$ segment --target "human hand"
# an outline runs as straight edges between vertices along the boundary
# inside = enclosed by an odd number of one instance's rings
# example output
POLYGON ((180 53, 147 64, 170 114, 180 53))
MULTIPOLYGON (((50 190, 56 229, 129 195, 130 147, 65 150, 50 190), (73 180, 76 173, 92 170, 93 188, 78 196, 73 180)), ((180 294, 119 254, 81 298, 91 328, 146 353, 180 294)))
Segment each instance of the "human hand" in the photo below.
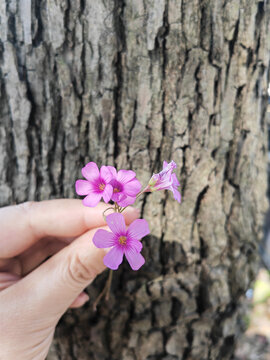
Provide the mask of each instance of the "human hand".
MULTIPOLYGON (((95 208, 87 208, 83 206, 80 200, 53 200, 40 202, 30 202, 0 209, 0 360, 22 360, 45 359, 52 341, 55 327, 60 318, 69 307, 80 307, 88 300, 88 295, 83 291, 105 267, 103 263, 104 250, 96 248, 91 241, 96 229, 105 225, 102 214, 108 206, 101 203, 95 208)), ((140 215, 136 209, 128 208, 124 215, 128 225, 140 215)))

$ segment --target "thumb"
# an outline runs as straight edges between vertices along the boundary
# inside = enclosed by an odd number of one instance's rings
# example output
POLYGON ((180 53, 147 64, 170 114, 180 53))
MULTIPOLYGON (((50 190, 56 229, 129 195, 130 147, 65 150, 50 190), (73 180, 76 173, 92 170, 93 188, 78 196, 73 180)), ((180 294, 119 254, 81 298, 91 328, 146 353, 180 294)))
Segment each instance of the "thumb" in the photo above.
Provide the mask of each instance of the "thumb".
MULTIPOLYGON (((24 317, 35 322, 39 319, 40 325, 46 326, 48 322, 52 325, 56 325, 59 319, 85 287, 87 287, 95 278, 100 273, 106 268, 102 261, 105 254, 105 250, 96 248, 92 241, 96 229, 87 232, 52 257, 20 281, 3 292, 2 297, 10 296, 15 308, 14 311, 20 311, 20 304, 23 304, 23 309, 24 317)), ((102 228, 107 229, 107 227, 102 228)))

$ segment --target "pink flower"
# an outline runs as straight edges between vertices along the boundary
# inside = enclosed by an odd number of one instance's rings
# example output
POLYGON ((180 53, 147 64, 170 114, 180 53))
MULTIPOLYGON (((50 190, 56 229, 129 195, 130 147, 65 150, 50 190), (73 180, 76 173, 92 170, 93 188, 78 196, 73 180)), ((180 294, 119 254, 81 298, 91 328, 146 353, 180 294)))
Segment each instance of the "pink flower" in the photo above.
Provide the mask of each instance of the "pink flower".
POLYGON ((163 170, 157 174, 153 174, 148 184, 148 185, 144 191, 147 192, 153 192, 159 190, 163 190, 167 189, 172 191, 175 199, 180 203, 181 201, 181 195, 179 191, 177 189, 180 185, 175 173, 172 173, 175 168, 177 167, 175 162, 173 161, 172 161, 168 164, 165 160, 163 163, 163 170))
POLYGON ((102 197, 107 204, 110 200, 113 193, 113 188, 110 182, 112 179, 112 175, 110 170, 105 166, 101 167, 100 172, 97 166, 94 162, 90 162, 82 168, 82 174, 87 180, 77 180, 75 184, 76 191, 78 195, 88 195, 83 199, 83 203, 85 206, 94 207, 98 204, 102 197))
POLYGON ((94 234, 93 242, 97 248, 104 248, 113 247, 105 256, 103 260, 105 265, 112 270, 117 270, 123 260, 124 253, 132 269, 137 271, 146 261, 140 253, 142 249, 141 238, 150 233, 147 221, 143 219, 138 219, 132 222, 127 230, 126 227, 123 215, 119 213, 114 213, 107 216, 106 219, 108 225, 112 232, 100 229, 94 234))
POLYGON ((121 170, 117 172, 115 168, 111 166, 108 166, 111 172, 113 177, 110 183, 113 188, 112 200, 122 207, 125 207, 134 203, 136 199, 136 195, 141 191, 141 185, 139 181, 136 177, 136 173, 131 170, 121 170))

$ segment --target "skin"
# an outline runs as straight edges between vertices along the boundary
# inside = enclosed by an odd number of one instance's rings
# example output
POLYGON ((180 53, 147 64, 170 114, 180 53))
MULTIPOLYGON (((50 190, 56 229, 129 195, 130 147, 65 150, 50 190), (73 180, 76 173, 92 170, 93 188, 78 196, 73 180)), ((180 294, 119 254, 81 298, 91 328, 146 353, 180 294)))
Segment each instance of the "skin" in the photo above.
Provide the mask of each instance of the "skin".
MULTIPOLYGON (((45 359, 52 341, 56 325, 67 309, 80 307, 89 299, 88 295, 83 291, 105 268, 103 261, 106 250, 96 248, 92 242, 93 235, 98 228, 108 229, 105 224, 102 214, 108 205, 101 203, 96 208, 86 208, 80 200, 61 199, 39 202, 29 202, 18 205, 0 208, 0 340, 0 360, 12 359, 29 360, 45 359)), ((133 208, 129 208, 123 213, 127 226, 139 216, 139 211, 133 208)))

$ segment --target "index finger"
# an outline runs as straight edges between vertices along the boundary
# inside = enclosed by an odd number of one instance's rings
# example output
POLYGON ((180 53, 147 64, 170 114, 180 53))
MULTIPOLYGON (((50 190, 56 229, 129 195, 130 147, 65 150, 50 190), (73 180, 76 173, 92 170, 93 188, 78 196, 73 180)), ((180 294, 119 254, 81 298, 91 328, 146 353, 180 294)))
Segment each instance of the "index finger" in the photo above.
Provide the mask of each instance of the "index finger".
MULTIPOLYGON (((49 236, 58 237, 75 237, 80 235, 86 231, 93 228, 105 225, 103 213, 110 205, 99 203, 95 208, 85 207, 81 200, 71 199, 58 199, 39 202, 29 202, 18 205, 5 207, 0 209, 0 227, 1 231, 0 238, 0 258, 7 258, 15 256, 19 254, 28 248, 41 238, 49 236)), ((129 206, 123 214, 127 224, 139 217, 139 211, 129 206)))

